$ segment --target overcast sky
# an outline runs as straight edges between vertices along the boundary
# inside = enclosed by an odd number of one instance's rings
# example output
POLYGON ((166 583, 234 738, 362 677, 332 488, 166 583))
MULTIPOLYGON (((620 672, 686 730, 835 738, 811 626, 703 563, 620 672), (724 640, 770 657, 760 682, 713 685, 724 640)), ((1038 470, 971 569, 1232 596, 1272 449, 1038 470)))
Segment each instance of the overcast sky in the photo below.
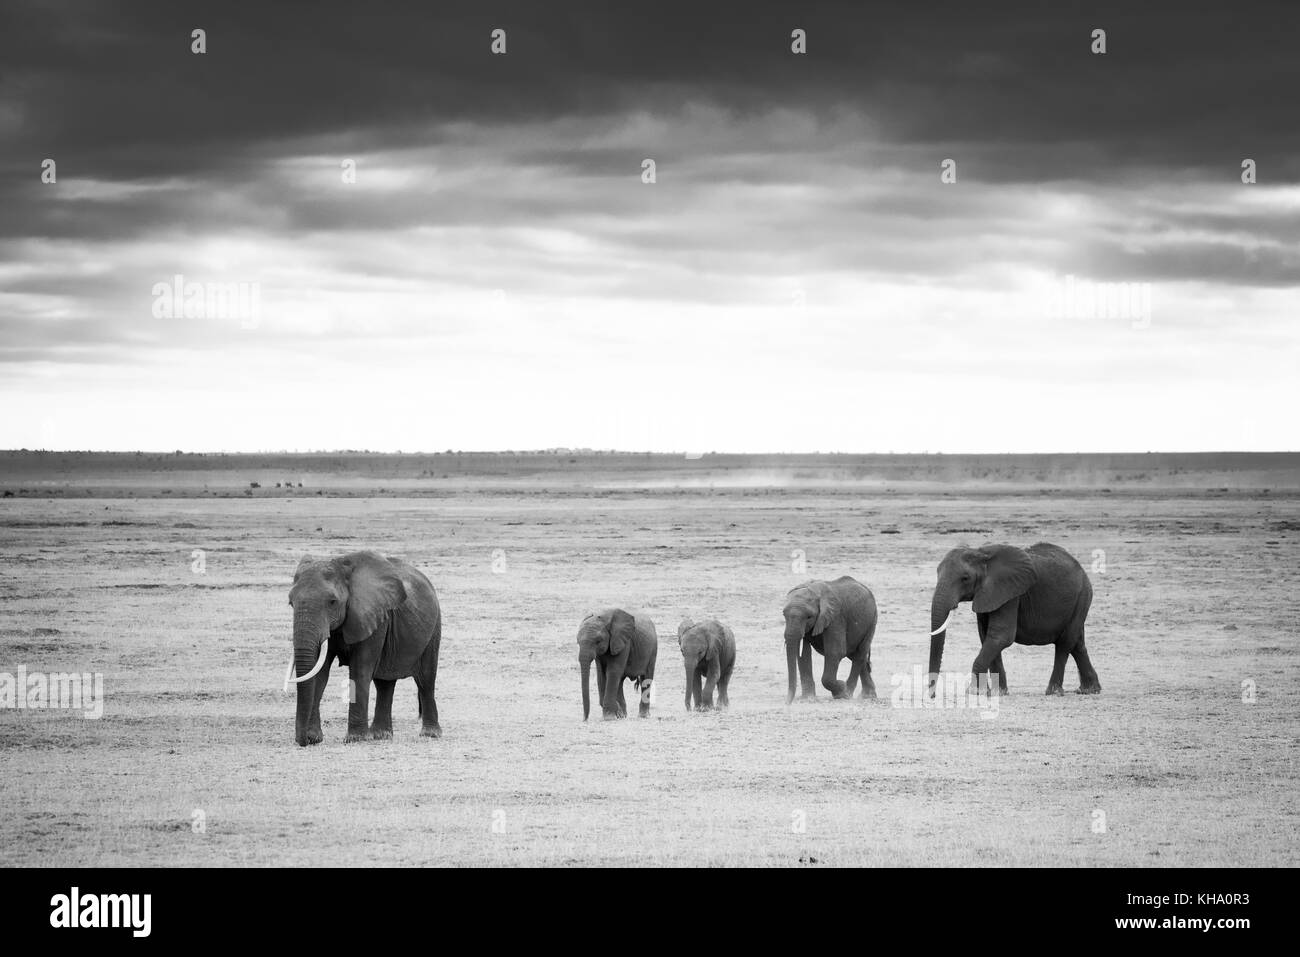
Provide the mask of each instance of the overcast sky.
POLYGON ((945 14, 908 5, 742 3, 702 5, 576 3, 246 4, 4 2, 0 26, 0 447, 194 450, 528 448, 579 446, 666 450, 999 452, 1300 449, 1300 390, 1300 9, 1284 4, 1106 8, 1033 3, 1019 16, 992 16, 964 3, 945 14), (161 315, 158 288, 180 274, 188 284, 257 283, 259 314, 161 315), (1125 312, 1095 315, 1090 292, 1133 296, 1125 312), (791 52, 793 29, 806 30, 807 54, 791 52), (206 54, 191 53, 193 29, 206 30, 206 54), (1091 53, 1093 29, 1105 29, 1106 54, 1091 53), (495 28, 506 30, 506 54, 490 51, 495 28), (55 160, 56 183, 41 182, 43 160, 55 160), (946 159, 956 161, 956 183, 940 181, 946 159), (654 160, 656 183, 643 182, 643 160, 654 160), (1248 157, 1259 182, 1241 182, 1248 157))

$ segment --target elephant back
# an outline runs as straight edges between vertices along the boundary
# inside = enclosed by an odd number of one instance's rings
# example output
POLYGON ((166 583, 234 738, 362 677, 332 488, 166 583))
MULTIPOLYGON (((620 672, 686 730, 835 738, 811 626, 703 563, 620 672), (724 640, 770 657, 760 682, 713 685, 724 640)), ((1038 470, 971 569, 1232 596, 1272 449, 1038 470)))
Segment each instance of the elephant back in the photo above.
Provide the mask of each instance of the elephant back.
POLYGON ((849 592, 872 594, 868 586, 849 575, 843 575, 828 584, 832 587, 842 592, 849 592))

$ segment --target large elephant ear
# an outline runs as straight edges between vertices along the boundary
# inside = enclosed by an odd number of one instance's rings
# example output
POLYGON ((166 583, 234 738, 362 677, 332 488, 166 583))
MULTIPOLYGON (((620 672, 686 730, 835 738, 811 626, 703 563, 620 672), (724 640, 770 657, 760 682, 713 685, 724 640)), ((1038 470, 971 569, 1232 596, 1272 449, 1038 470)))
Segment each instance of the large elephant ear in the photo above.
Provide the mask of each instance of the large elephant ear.
POLYGON ((360 552, 346 556, 338 561, 338 567, 348 587, 347 613, 341 629, 345 642, 351 644, 365 640, 373 634, 387 614, 405 602, 407 595, 402 579, 392 564, 374 552, 360 552))
POLYGON ((822 634, 839 613, 839 602, 833 590, 824 582, 818 582, 814 590, 818 600, 819 613, 811 633, 815 636, 822 634))
POLYGON ((978 550, 985 559, 985 572, 982 582, 973 599, 972 606, 976 613, 988 613, 996 610, 1009 601, 1026 593, 1037 582, 1037 576, 1031 557, 1022 549, 1006 545, 989 545, 978 550))
POLYGON ((626 648, 629 648, 634 638, 635 624, 633 617, 621 609, 616 609, 611 613, 609 628, 610 634, 609 653, 616 656, 622 654, 626 648))

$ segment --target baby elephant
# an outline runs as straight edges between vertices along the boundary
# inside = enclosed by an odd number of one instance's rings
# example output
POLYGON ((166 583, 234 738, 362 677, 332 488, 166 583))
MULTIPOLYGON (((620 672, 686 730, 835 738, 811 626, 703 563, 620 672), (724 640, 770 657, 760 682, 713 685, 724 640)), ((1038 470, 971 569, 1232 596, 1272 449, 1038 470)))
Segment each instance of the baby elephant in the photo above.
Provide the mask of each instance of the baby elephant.
POLYGON ((582 677, 582 694, 584 721, 588 718, 590 707, 589 677, 593 661, 596 667, 597 695, 605 719, 627 717, 627 708, 622 685, 625 680, 632 679, 640 697, 639 717, 648 717, 657 653, 657 633, 651 620, 644 614, 628 612, 620 608, 608 608, 588 615, 581 623, 577 639, 582 677))
POLYGON ((732 629, 711 618, 697 623, 687 618, 678 627, 678 640, 684 661, 686 677, 685 706, 688 711, 692 709, 692 697, 696 708, 708 709, 713 707, 713 693, 716 685, 718 693, 718 706, 723 709, 729 705, 728 686, 736 656, 736 644, 732 629), (701 693, 701 680, 707 681, 701 693))
POLYGON ((790 590, 784 609, 788 678, 787 705, 793 700, 796 686, 796 666, 803 697, 813 699, 812 649, 824 655, 822 684, 837 699, 850 698, 860 677, 863 698, 876 698, 876 691, 871 673, 871 647, 878 616, 874 596, 867 587, 849 576, 843 576, 833 581, 809 581, 790 590), (838 666, 845 657, 852 662, 847 686, 837 678, 838 666))

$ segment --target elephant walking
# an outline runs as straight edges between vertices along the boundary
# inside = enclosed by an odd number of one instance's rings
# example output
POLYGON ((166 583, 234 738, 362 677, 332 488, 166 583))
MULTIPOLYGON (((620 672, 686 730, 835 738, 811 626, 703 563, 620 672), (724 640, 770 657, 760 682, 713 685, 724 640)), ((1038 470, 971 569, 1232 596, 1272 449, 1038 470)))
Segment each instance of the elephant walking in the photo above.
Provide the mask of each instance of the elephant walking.
POLYGON ((860 677, 863 698, 876 698, 876 690, 871 676, 870 649, 877 622, 877 608, 873 594, 867 587, 849 576, 843 576, 833 581, 809 581, 789 591, 783 611, 788 672, 787 705, 793 700, 795 690, 796 660, 803 699, 815 698, 812 674, 811 653, 814 649, 825 656, 822 684, 836 698, 851 698, 860 677), (837 677, 839 663, 846 657, 852 662, 847 688, 837 677))
POLYGON ((653 622, 644 614, 631 613, 619 608, 609 608, 587 616, 581 623, 577 638, 582 676, 582 694, 584 721, 588 719, 590 708, 590 673, 592 662, 596 664, 597 694, 605 719, 627 717, 627 708, 622 685, 625 680, 631 679, 640 696, 639 716, 645 718, 649 713, 651 692, 657 654, 657 634, 653 622))
POLYGON ((296 741, 301 747, 321 742, 320 703, 334 659, 349 667, 352 693, 345 741, 392 738, 391 709, 396 680, 413 676, 417 686, 423 736, 442 736, 434 693, 441 636, 440 604, 433 586, 419 570, 401 560, 363 551, 320 562, 304 556, 297 569, 288 599, 293 609, 294 657, 287 677, 297 684, 296 741), (377 687, 374 722, 367 728, 370 683, 377 687))
POLYGON ((716 687, 718 695, 718 707, 723 708, 729 707, 728 686, 736 658, 736 643, 732 629, 711 618, 697 623, 687 619, 678 627, 678 642, 683 656, 686 676, 685 707, 690 712, 693 699, 695 708, 708 709, 713 708, 713 695, 716 687))
POLYGON ((1000 653, 1014 642, 1026 645, 1055 645, 1055 660, 1046 694, 1062 694, 1066 658, 1073 656, 1080 674, 1080 694, 1095 694, 1102 690, 1085 647, 1085 622, 1094 592, 1087 574, 1073 555, 1054 545, 1040 542, 1026 549, 997 544, 951 550, 939 564, 931 611, 930 690, 940 667, 949 618, 960 602, 971 601, 976 615, 981 648, 971 668, 977 683, 992 670, 998 674, 1000 690, 1005 693, 1008 687, 1000 653))

